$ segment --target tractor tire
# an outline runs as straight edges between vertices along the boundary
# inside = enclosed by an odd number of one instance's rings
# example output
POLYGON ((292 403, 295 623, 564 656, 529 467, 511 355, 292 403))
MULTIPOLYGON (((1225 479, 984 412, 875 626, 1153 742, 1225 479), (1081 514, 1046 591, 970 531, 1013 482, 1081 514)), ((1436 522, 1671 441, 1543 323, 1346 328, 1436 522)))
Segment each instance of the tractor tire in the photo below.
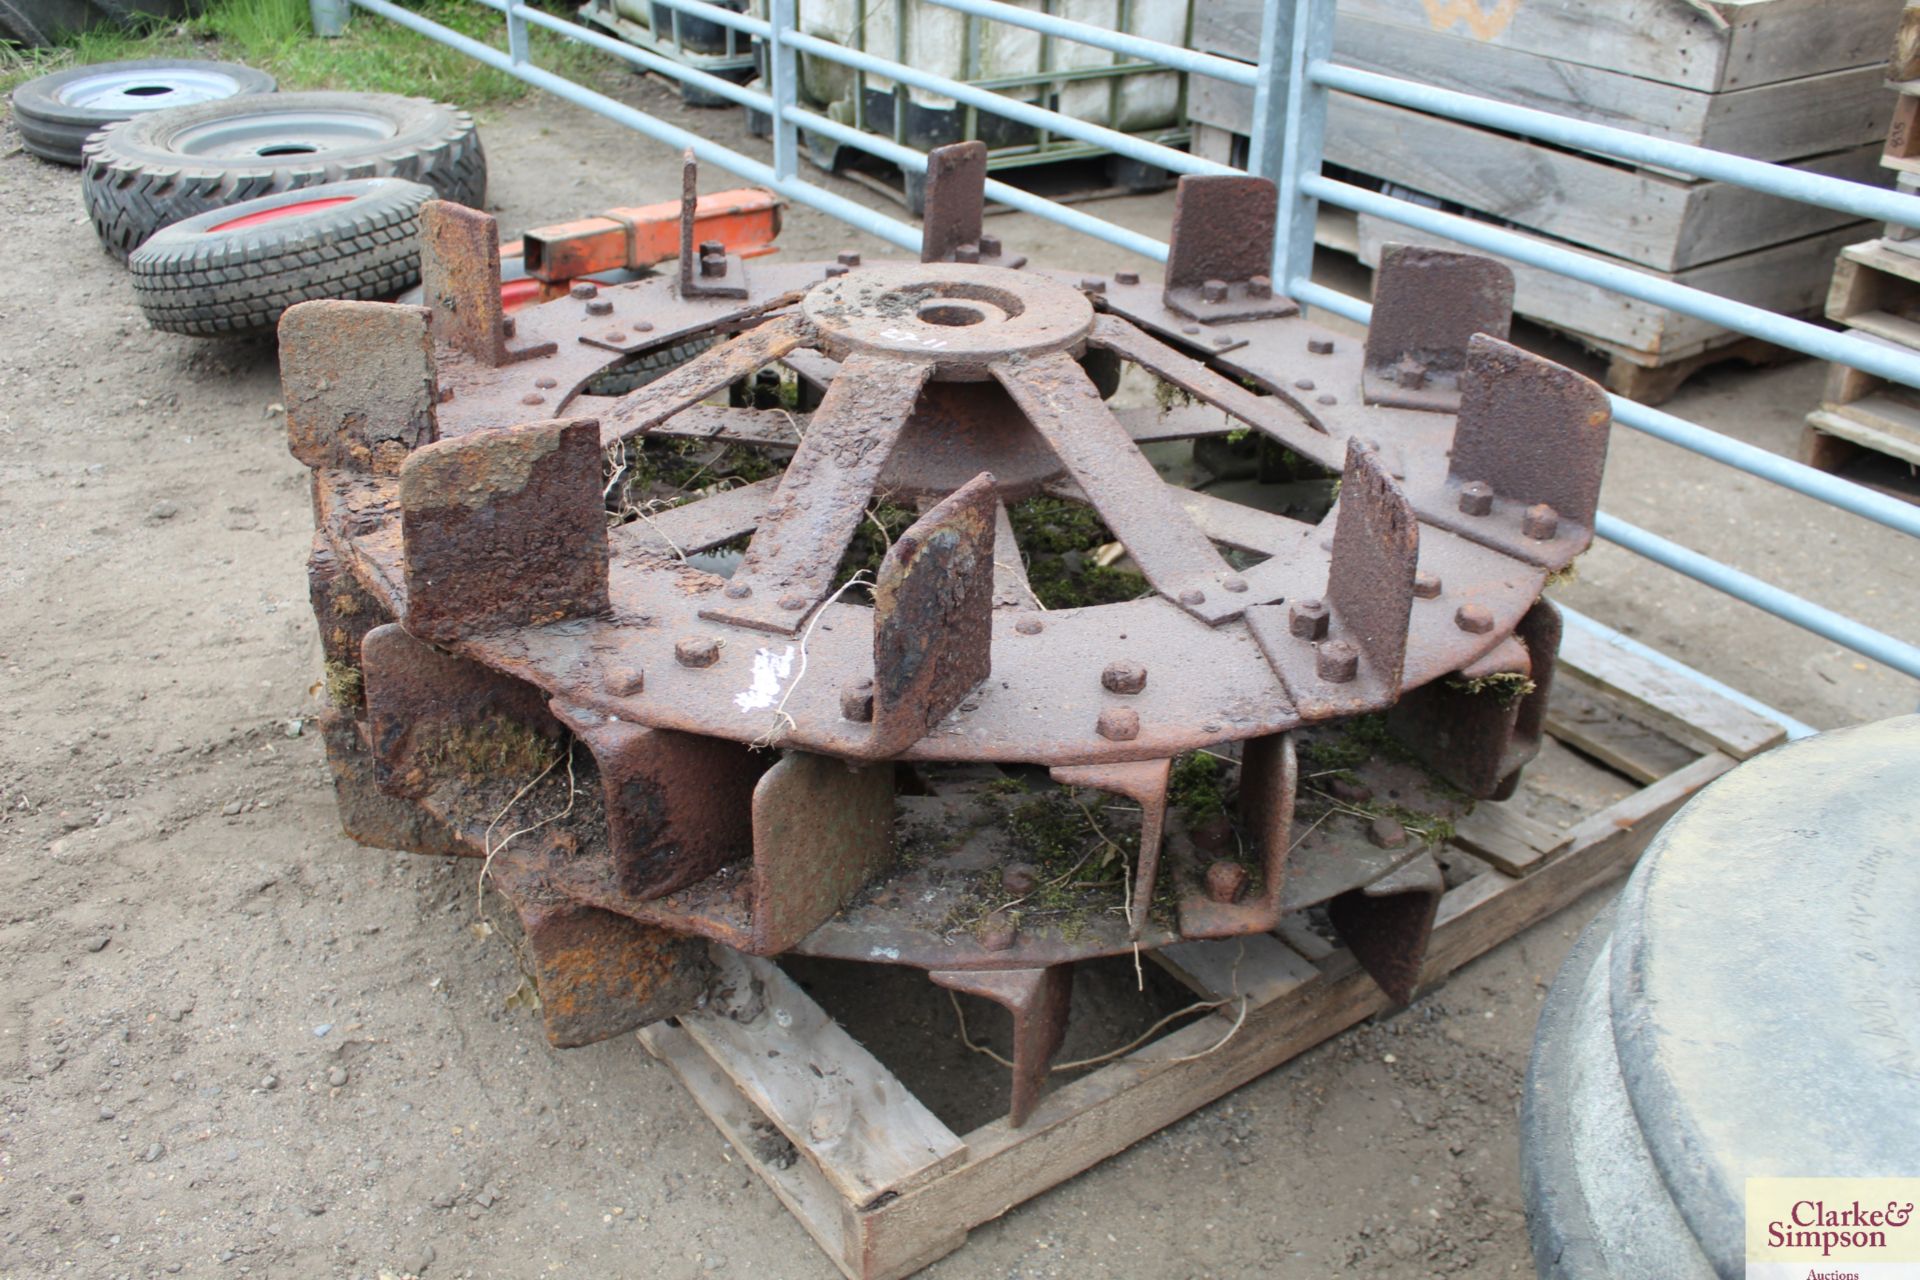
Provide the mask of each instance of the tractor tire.
POLYGON ((195 336, 238 336, 271 331, 287 308, 311 299, 381 300, 396 296, 419 278, 418 222, 421 206, 436 195, 430 186, 398 179, 376 177, 303 188, 204 213, 160 229, 132 254, 129 261, 136 301, 155 329, 195 336))
POLYGON ((96 27, 117 27, 128 31, 156 21, 185 18, 202 6, 189 0, 0 0, 0 39, 29 48, 51 46, 65 38, 96 27))
POLYGON ((346 179, 393 177, 426 184, 444 199, 476 208, 484 207, 487 171, 479 136, 467 112, 429 100, 382 94, 311 92, 211 103, 165 110, 109 126, 86 144, 83 178, 84 203, 105 249, 122 260, 163 226, 259 197, 346 179))
POLYGON ((69 68, 21 84, 11 95, 12 112, 25 150, 41 158, 77 168, 82 162, 83 147, 90 136, 105 126, 147 112, 179 106, 271 94, 277 86, 268 74, 239 64, 182 59, 150 59, 94 64, 69 68))

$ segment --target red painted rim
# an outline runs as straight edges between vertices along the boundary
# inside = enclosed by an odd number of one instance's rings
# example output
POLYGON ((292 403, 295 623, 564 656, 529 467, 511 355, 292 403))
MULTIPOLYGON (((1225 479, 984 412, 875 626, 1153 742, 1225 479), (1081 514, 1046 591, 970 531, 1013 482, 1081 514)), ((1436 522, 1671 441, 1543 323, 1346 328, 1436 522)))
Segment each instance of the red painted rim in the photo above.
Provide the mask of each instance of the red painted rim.
POLYGON ((287 217, 308 213, 352 202, 357 196, 334 196, 293 203, 245 215, 207 228, 210 233, 253 226, 287 217))

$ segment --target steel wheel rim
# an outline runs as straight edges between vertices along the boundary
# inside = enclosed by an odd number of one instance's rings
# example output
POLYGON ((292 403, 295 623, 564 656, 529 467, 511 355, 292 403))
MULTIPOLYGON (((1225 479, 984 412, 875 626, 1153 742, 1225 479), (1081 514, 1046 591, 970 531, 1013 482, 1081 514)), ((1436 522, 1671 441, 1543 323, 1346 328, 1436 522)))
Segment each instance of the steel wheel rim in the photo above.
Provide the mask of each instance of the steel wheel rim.
POLYGON ((236 77, 224 71, 190 68, 108 70, 77 78, 62 86, 57 97, 63 105, 77 109, 123 115, 222 100, 235 96, 241 87, 236 77))
POLYGON ((350 110, 306 109, 238 114, 181 128, 169 141, 170 148, 181 155, 207 159, 234 160, 276 159, 329 153, 385 142, 398 134, 395 124, 379 114, 350 110))

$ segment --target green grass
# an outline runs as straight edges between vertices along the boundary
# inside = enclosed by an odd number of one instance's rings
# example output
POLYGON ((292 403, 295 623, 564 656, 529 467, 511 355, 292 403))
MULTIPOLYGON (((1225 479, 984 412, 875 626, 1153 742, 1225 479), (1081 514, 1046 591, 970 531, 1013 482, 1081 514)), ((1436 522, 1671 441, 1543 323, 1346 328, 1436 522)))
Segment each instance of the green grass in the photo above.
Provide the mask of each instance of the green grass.
MULTIPOLYGON (((480 66, 454 51, 375 15, 356 10, 344 37, 325 41, 312 36, 307 0, 212 0, 196 18, 130 30, 98 28, 49 49, 26 50, 0 43, 0 93, 30 78, 75 65, 136 58, 183 57, 241 62, 273 74, 282 90, 331 89, 398 93, 435 98, 472 109, 521 98, 531 87, 500 71, 480 66)), ((409 8, 456 31, 505 49, 504 17, 469 0, 402 0, 409 8)), ((606 56, 537 28, 530 32, 535 64, 571 78, 610 61, 606 56)))

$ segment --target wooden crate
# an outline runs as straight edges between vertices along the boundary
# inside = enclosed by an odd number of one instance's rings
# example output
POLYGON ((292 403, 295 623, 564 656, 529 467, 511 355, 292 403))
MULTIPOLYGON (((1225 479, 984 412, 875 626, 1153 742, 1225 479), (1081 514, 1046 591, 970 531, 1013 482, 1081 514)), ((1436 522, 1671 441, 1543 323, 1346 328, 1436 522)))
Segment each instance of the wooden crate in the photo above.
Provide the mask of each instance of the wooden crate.
MULTIPOLYGON (((1761 364, 1789 356, 1779 349, 1696 318, 1504 258, 1515 275, 1515 313, 1554 329, 1609 358, 1605 383, 1617 393, 1649 404, 1661 403, 1697 368, 1733 358, 1761 364)), ((1838 229, 1680 272, 1645 272, 1657 278, 1670 280, 1790 316, 1818 316, 1831 283, 1830 261, 1869 224, 1855 223, 1838 229)), ((1358 258, 1368 267, 1377 267, 1383 247, 1395 242, 1449 247, 1452 242, 1369 215, 1358 217, 1358 258)))
POLYGON ((1847 327, 1911 348, 1920 348, 1920 257, 1894 250, 1877 239, 1842 247, 1833 268, 1825 309, 1828 318, 1847 327))
MULTIPOLYGON (((1554 75, 1562 76, 1566 87, 1545 89, 1551 100, 1580 106, 1588 96, 1625 113, 1643 109, 1618 105, 1658 84, 1714 95, 1872 65, 1884 76, 1890 46, 1902 21, 1902 0, 1713 0, 1709 6, 1666 0, 1340 0, 1334 43, 1341 62, 1367 56, 1363 45, 1373 30, 1357 23, 1393 25, 1416 35, 1454 41, 1453 57, 1473 60, 1470 87, 1489 96, 1541 91, 1554 75), (1602 92, 1587 87, 1603 82, 1561 67, 1608 72, 1648 84, 1602 92), (1542 58, 1550 67, 1510 72, 1506 61, 1479 60, 1488 51, 1542 58)), ((1194 48, 1257 62, 1262 0, 1210 0, 1194 8, 1194 48)), ((1665 119, 1667 98, 1649 97, 1644 115, 1665 119)), ((1374 68, 1396 75, 1391 65, 1374 68)))
MULTIPOLYGON (((670 1066, 703 1111, 850 1280, 889 1280, 910 1274, 962 1246, 972 1226, 991 1220, 1391 1005, 1354 961, 1294 919, 1275 934, 1227 942, 1181 944, 1155 956, 1177 978, 1222 1007, 1053 1090, 1020 1129, 997 1120, 957 1135, 772 962, 729 956, 743 978, 763 983, 764 1008, 747 1024, 707 1010, 640 1032, 645 1048, 670 1066)), ((1459 824, 1453 858, 1464 874, 1442 900, 1423 979, 1430 984, 1626 870, 1663 822, 1700 788, 1741 760, 1782 740, 1780 728, 1694 682, 1579 631, 1567 632, 1548 728, 1556 740, 1644 785, 1563 831, 1532 820, 1518 802, 1482 805, 1459 824)))

